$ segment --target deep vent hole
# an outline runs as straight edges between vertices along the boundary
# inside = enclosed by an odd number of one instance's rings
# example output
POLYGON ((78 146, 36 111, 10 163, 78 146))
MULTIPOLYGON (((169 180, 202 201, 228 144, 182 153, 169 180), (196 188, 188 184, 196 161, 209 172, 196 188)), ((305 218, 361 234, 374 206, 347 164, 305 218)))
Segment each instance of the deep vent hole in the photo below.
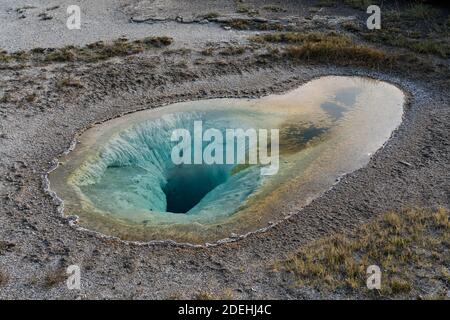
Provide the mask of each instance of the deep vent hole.
POLYGON ((178 165, 173 168, 169 174, 167 183, 163 189, 166 196, 167 204, 167 211, 174 213, 186 213, 200 202, 205 196, 209 192, 219 185, 225 182, 228 178, 229 174, 225 166, 217 165, 178 165))

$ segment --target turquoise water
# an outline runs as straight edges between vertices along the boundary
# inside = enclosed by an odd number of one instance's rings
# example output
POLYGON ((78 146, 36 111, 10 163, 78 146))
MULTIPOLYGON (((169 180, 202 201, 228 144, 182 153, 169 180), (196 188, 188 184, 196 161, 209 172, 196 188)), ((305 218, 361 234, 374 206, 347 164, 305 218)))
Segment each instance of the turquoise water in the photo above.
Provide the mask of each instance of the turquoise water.
MULTIPOLYGON (((323 77, 282 95, 274 95, 259 99, 218 99, 178 103, 154 110, 143 111, 106 122, 88 130, 79 137, 80 143, 72 152, 60 159, 61 166, 49 175, 52 189, 64 200, 66 214, 79 214, 81 226, 130 240, 174 240, 182 242, 201 243, 225 238, 232 233, 241 234, 257 230, 298 210, 333 185, 339 176, 364 166, 376 150, 380 148, 401 121, 404 96, 400 90, 388 83, 357 77, 323 77), (195 121, 202 121, 203 130, 216 129, 226 138, 226 129, 279 129, 280 154, 279 171, 273 176, 261 175, 264 165, 243 163, 236 154, 248 155, 259 146, 233 144, 234 164, 175 164, 170 155, 179 142, 171 139, 174 129, 186 129, 190 134, 193 146, 195 134, 194 125, 195 121)), ((221 151, 223 159, 227 158, 229 140, 224 139, 214 155, 221 151)), ((199 147, 203 151, 208 148, 209 142, 203 142, 199 147)), ((191 163, 195 163, 195 156, 190 154, 191 163)))
MULTIPOLYGON (((140 122, 120 132, 104 145, 97 161, 85 167, 82 173, 77 177, 76 182, 80 189, 97 208, 123 218, 156 223, 166 223, 192 220, 194 215, 196 221, 209 221, 232 214, 242 202, 260 185, 262 177, 256 165, 236 173, 231 174, 235 165, 225 164, 188 164, 174 165, 171 156, 171 152, 178 142, 171 142, 172 131, 182 128, 190 130, 193 146, 194 128, 194 121, 202 120, 204 132, 211 127, 219 130, 225 135, 226 128, 241 128, 245 130, 261 124, 261 115, 254 112, 237 110, 229 111, 214 110, 206 112, 181 112, 164 116, 159 119, 140 122), (183 213, 183 216, 166 213, 183 213)), ((224 160, 227 141, 224 141, 224 160)), ((203 143, 202 150, 206 148, 209 143, 203 143)), ((235 163, 237 160, 237 149, 235 149, 235 163)), ((194 163, 194 155, 192 151, 191 162, 194 163)), ((244 147, 249 148, 248 144, 244 147)))

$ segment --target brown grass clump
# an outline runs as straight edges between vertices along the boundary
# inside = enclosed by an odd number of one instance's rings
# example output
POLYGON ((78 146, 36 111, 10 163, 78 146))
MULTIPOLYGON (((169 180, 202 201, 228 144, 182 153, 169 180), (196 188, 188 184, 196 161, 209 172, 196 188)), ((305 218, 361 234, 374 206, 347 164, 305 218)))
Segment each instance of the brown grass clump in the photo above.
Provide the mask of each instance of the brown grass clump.
POLYGON ((54 270, 50 270, 45 276, 42 283, 44 287, 49 289, 50 288, 54 287, 66 281, 67 279, 67 275, 64 269, 60 268, 61 269, 54 270))
POLYGON ((25 99, 28 103, 32 103, 36 101, 38 96, 37 95, 36 93, 30 93, 32 94, 28 94, 25 98, 25 99))
MULTIPOLYGON (((165 36, 160 36, 162 37, 147 37, 140 41, 148 46, 158 47, 159 48, 171 45, 173 41, 173 39, 169 37, 165 36)), ((141 42, 138 40, 134 42, 137 43, 141 42)))
POLYGON ((222 55, 229 56, 240 55, 246 52, 244 47, 232 46, 231 46, 226 48, 219 53, 222 55))
POLYGON ((393 56, 387 55, 383 51, 376 49, 360 45, 346 45, 342 46, 326 42, 324 43, 309 43, 297 46, 292 46, 286 49, 285 54, 288 57, 292 59, 298 59, 312 61, 334 63, 342 65, 360 65, 373 68, 386 67, 392 67, 397 59, 393 56))
POLYGON ((316 43, 332 43, 336 45, 348 45, 352 43, 351 39, 347 36, 340 34, 332 32, 327 33, 319 32, 308 32, 304 33, 300 32, 280 32, 278 33, 269 33, 261 35, 254 36, 250 38, 251 41, 259 43, 272 43, 293 44, 316 43))
POLYGON ((394 33, 390 30, 386 28, 386 30, 382 30, 378 32, 366 32, 362 34, 363 38, 368 41, 387 44, 392 46, 406 48, 410 50, 418 53, 427 54, 431 54, 446 58, 450 57, 450 44, 446 41, 442 39, 414 39, 410 38, 398 33, 394 33))
POLYGON ((372 5, 373 4, 379 4, 379 1, 369 0, 343 0, 343 3, 353 8, 357 9, 366 10, 368 6, 372 5))
POLYGON ((213 19, 218 17, 221 15, 217 12, 209 12, 205 14, 200 16, 199 17, 203 19, 213 19))
POLYGON ((351 7, 355 9, 366 10, 368 6, 372 4, 376 4, 379 5, 381 1, 373 0, 319 0, 318 5, 321 6, 336 6, 340 4, 343 4, 351 7))
POLYGON ((7 51, 0 49, 0 62, 8 62, 12 59, 10 55, 8 55, 7 51))
MULTIPOLYGON (((4 103, 15 102, 15 100, 9 92, 5 92, 7 93, 4 93, 2 97, 0 99, 0 103, 4 103)), ((0 252, 1 254, 1 249, 0 252)))
POLYGON ((241 19, 233 19, 229 24, 230 27, 237 30, 246 30, 250 29, 250 25, 249 21, 241 19))
POLYGON ((436 17, 440 14, 440 10, 430 5, 425 4, 417 2, 412 4, 409 6, 401 10, 393 12, 389 12, 389 14, 393 14, 398 17, 405 19, 409 19, 415 21, 419 19, 422 20, 430 20, 436 17))
POLYGON ((43 61, 48 62, 65 62, 74 61, 76 56, 75 55, 75 47, 71 46, 70 46, 59 49, 57 49, 49 53, 43 57, 43 61))
POLYGON ((0 271, 0 286, 3 286, 7 284, 9 280, 9 277, 7 273, 1 270, 0 271))
POLYGON ((72 46, 67 46, 62 48, 52 49, 35 48, 27 52, 18 52, 10 54, 4 51, 0 51, 0 62, 21 61, 25 61, 30 60, 42 63, 83 62, 96 62, 111 58, 136 54, 151 48, 160 48, 168 46, 173 42, 173 38, 162 36, 160 37, 148 37, 140 40, 130 41, 124 38, 121 38, 109 43, 101 41, 90 44, 83 47, 72 46))
POLYGON ((195 299, 198 300, 231 300, 235 299, 235 296, 232 289, 228 288, 225 288, 222 293, 217 294, 217 295, 207 291, 200 291, 195 294, 195 299))
POLYGON ((81 89, 79 88, 84 88, 84 86, 80 80, 69 76, 61 79, 57 82, 57 87, 61 89, 68 88, 76 88, 81 89))
POLYGON ((287 11, 283 8, 277 5, 266 5, 261 8, 265 11, 274 12, 283 12, 287 11))
POLYGON ((291 32, 285 32, 283 33, 275 33, 256 36, 251 38, 252 41, 259 43, 275 43, 287 45, 284 49, 283 56, 293 60, 302 60, 311 62, 332 63, 343 65, 359 65, 374 68, 378 68, 382 66, 384 68, 393 66, 398 58, 397 56, 387 54, 381 50, 354 43, 352 39, 348 36, 332 32, 328 33, 316 32, 307 33, 291 32))
POLYGON ((16 245, 14 243, 7 241, 0 240, 0 255, 4 254, 4 253, 8 252, 13 251, 16 245))
POLYGON ((394 10, 387 10, 383 13, 382 28, 378 30, 371 31, 364 28, 357 30, 343 26, 348 31, 360 33, 364 40, 381 44, 404 48, 416 53, 425 54, 432 54, 444 58, 450 57, 450 45, 448 39, 449 29, 447 24, 448 14, 442 9, 421 3, 414 3, 416 4, 406 5, 400 9, 394 10))
POLYGON ((434 211, 414 209, 400 212, 390 212, 359 228, 351 235, 339 234, 324 238, 300 249, 285 260, 277 262, 274 267, 276 271, 284 271, 291 275, 296 286, 306 285, 327 290, 343 289, 362 294, 371 294, 366 287, 366 271, 368 266, 374 264, 380 266, 382 273, 382 279, 380 295, 385 296, 403 295, 412 292, 419 292, 416 286, 417 282, 425 277, 430 281, 442 280, 447 283, 450 279, 450 273, 448 269, 450 258, 448 251, 450 244, 450 229, 449 212, 445 208, 434 211), (417 276, 418 270, 427 276, 417 276))
POLYGON ((233 29, 238 30, 273 30, 277 31, 288 30, 291 28, 287 27, 286 27, 279 23, 257 22, 245 19, 234 19, 229 22, 226 22, 225 25, 227 25, 233 29))
POLYGON ((214 52, 214 48, 210 47, 207 48, 201 51, 201 54, 205 56, 212 56, 214 52))
POLYGON ((195 299, 198 300, 217 300, 217 298, 212 294, 208 292, 204 291, 200 291, 195 295, 195 299))

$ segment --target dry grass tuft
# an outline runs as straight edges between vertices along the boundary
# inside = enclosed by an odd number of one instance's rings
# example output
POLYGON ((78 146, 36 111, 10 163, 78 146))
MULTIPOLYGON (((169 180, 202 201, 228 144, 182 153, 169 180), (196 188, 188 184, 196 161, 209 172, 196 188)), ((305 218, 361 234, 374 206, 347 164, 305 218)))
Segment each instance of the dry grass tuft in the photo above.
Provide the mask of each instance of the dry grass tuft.
POLYGON ((2 49, 0 49, 0 62, 8 62, 13 58, 7 53, 8 52, 2 49))
POLYGON ((84 88, 84 86, 80 80, 76 78, 68 76, 59 80, 56 85, 59 89, 70 88, 75 88, 79 89, 84 88))
POLYGON ((3 286, 7 284, 9 280, 9 278, 8 274, 4 271, 0 270, 0 286, 3 286))
POLYGON ((47 273, 43 279, 42 283, 44 287, 48 289, 56 286, 66 281, 67 279, 67 275, 65 269, 61 268, 56 270, 51 270, 47 273))
POLYGON ((214 48, 210 47, 208 47, 201 51, 201 54, 205 56, 212 56, 214 52, 214 48))
POLYGON ((229 24, 230 27, 237 30, 246 30, 250 29, 250 23, 248 20, 238 19, 233 19, 229 24))
POLYGON ((250 38, 251 41, 259 43, 271 43, 294 44, 317 43, 332 43, 336 45, 348 45, 352 43, 350 38, 344 35, 332 32, 327 33, 319 32, 309 32, 305 33, 299 32, 281 32, 277 33, 269 33, 261 35, 254 36, 250 38))
POLYGON ((217 299, 213 294, 206 291, 200 291, 195 295, 195 299, 198 300, 217 300, 217 299))
POLYGON ((200 17, 200 18, 205 19, 213 19, 218 17, 221 15, 217 12, 209 12, 201 16, 200 17))
POLYGON ((321 6, 336 6, 340 4, 348 5, 349 6, 355 9, 357 9, 366 10, 369 5, 374 4, 379 4, 380 1, 372 0, 319 0, 318 5, 321 6))
POLYGON ((329 290, 344 289, 365 294, 369 294, 365 283, 367 278, 366 271, 368 266, 374 264, 379 266, 382 271, 382 286, 380 294, 386 296, 393 296, 411 293, 416 287, 418 270, 425 271, 430 280, 442 279, 448 283, 450 272, 443 266, 448 266, 450 262, 448 251, 450 244, 450 230, 449 213, 445 208, 434 211, 416 209, 403 211, 398 213, 390 212, 359 228, 351 235, 340 234, 331 236, 315 242, 303 248, 283 261, 277 262, 274 266, 275 271, 280 270, 290 273, 296 285, 306 285, 329 290))
POLYGON ((32 94, 28 94, 25 98, 25 101, 29 102, 27 103, 32 103, 36 101, 38 96, 36 93, 30 93, 32 94))
POLYGON ((241 19, 237 18, 223 24, 227 25, 233 29, 240 30, 276 30, 274 31, 290 30, 291 28, 284 26, 281 24, 277 22, 273 23, 263 22, 257 22, 246 19, 241 19))
POLYGON ((405 19, 416 20, 420 19, 423 20, 430 20, 434 18, 440 14, 440 10, 430 5, 425 4, 421 3, 414 3, 406 8, 401 10, 388 13, 393 14, 397 16, 397 18, 401 18, 405 19))
POLYGON ((246 49, 243 47, 233 46, 229 46, 220 52, 221 55, 227 56, 231 56, 240 55, 244 53, 245 53, 246 49))
POLYGON ((250 8, 247 4, 245 4, 243 0, 235 0, 236 12, 239 13, 250 15, 254 15, 259 13, 259 11, 255 9, 250 8))
POLYGON ((446 41, 442 39, 414 39, 403 35, 398 33, 393 33, 390 29, 386 28, 386 30, 382 30, 378 32, 366 32, 362 34, 363 38, 368 41, 387 44, 392 46, 406 48, 410 50, 418 53, 427 54, 431 54, 439 56, 443 58, 450 57, 450 44, 446 41))
POLYGON ((392 67, 396 60, 396 58, 387 54, 380 50, 360 45, 348 45, 341 46, 334 43, 325 42, 323 43, 308 43, 303 45, 288 47, 285 52, 285 55, 292 59, 311 61, 333 63, 344 65, 360 65, 373 68, 388 67, 392 67))
POLYGON ((380 30, 369 31, 364 28, 357 30, 343 26, 348 31, 360 33, 364 40, 386 45, 404 48, 416 53, 427 54, 432 54, 444 58, 450 57, 450 45, 448 39, 448 25, 446 25, 448 14, 441 8, 421 3, 417 3, 410 5, 405 5, 396 10, 387 10, 383 13, 382 26, 380 30))
POLYGON ((223 292, 216 295, 207 291, 201 291, 197 293, 196 292, 195 299, 198 300, 231 300, 235 299, 235 296, 233 291, 231 288, 227 288, 223 290, 223 292))
POLYGON ((0 240, 0 255, 1 255, 7 252, 11 252, 17 246, 14 243, 7 241, 0 240))
POLYGON ((80 62, 97 62, 111 58, 136 54, 151 48, 160 48, 168 46, 173 42, 173 38, 162 36, 160 37, 148 37, 140 40, 130 41, 128 39, 122 38, 109 43, 101 41, 90 44, 83 47, 69 46, 56 49, 49 49, 37 48, 33 49, 28 52, 18 52, 9 54, 4 51, 0 51, 0 62, 21 61, 31 60, 36 62, 45 63, 80 62))
POLYGON ((286 10, 280 6, 276 5, 266 5, 262 7, 262 10, 266 11, 279 13, 280 12, 285 12, 286 10))
POLYGON ((259 43, 277 43, 287 45, 284 50, 283 55, 291 60, 301 60, 310 62, 331 63, 342 65, 358 65, 372 68, 391 67, 396 63, 397 57, 386 53, 378 49, 354 43, 350 37, 342 34, 332 32, 328 33, 314 32, 308 33, 288 32, 276 33, 260 35, 251 38, 252 41, 259 43))

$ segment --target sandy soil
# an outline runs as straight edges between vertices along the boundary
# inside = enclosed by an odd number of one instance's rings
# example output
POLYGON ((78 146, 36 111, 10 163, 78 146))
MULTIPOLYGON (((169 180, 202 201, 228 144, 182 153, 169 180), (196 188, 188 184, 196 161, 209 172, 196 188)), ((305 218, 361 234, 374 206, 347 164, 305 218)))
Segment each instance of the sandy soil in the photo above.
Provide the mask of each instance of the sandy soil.
MULTIPOLYGON (((0 288, 0 298, 58 298, 63 299, 86 298, 124 298, 145 299, 194 298, 200 290, 219 296, 229 289, 235 298, 273 298, 296 299, 325 297, 319 291, 306 287, 294 289, 278 274, 271 272, 270 264, 308 242, 339 230, 347 231, 381 213, 410 206, 432 207, 441 206, 450 207, 450 152, 448 124, 450 120, 449 94, 413 69, 408 74, 392 71, 388 73, 376 72, 351 67, 313 66, 285 63, 259 65, 251 55, 243 57, 205 57, 199 52, 212 38, 219 49, 225 40, 246 45, 245 32, 223 30, 219 25, 186 24, 171 22, 148 24, 129 24, 126 14, 134 14, 124 1, 112 1, 117 5, 102 18, 92 18, 93 25, 103 19, 113 23, 81 37, 67 38, 63 30, 54 36, 32 34, 33 27, 5 12, 6 7, 17 7, 21 1, 3 1, 0 7, 0 20, 11 22, 0 33, 0 41, 3 47, 13 50, 38 46, 58 46, 74 42, 80 44, 100 39, 113 39, 123 34, 134 38, 148 33, 175 36, 175 48, 186 46, 193 51, 189 53, 156 49, 132 57, 118 58, 93 64, 66 63, 1 70, 1 91, 11 90, 21 95, 37 91, 37 100, 30 102, 17 101, 0 104, 0 239, 3 245, 0 251, 0 267, 8 277, 8 282, 0 288), (365 75, 391 82, 403 89, 409 97, 403 122, 383 149, 375 154, 367 167, 345 176, 336 186, 303 210, 295 208, 297 215, 261 234, 256 234, 234 243, 207 248, 193 248, 176 246, 169 243, 157 245, 136 245, 74 229, 57 210, 58 203, 45 191, 44 175, 52 167, 54 159, 69 148, 75 135, 93 124, 136 110, 163 106, 172 102, 210 97, 257 97, 294 88, 320 75, 365 75), (47 280, 59 269, 71 264, 82 265, 82 291, 68 291, 64 284, 51 286, 47 280), (69 75, 82 81, 83 88, 58 89, 57 81, 69 75), (8 33, 19 26, 28 30, 23 37, 12 38, 8 33)), ((345 292, 337 292, 325 298, 350 298, 345 292)), ((104 8, 106 1, 97 1, 93 13, 104 8)), ((49 4, 45 1, 36 1, 41 9, 49 4)))
MULTIPOLYGON (((0 20, 2 24, 2 29, 0 33, 0 48, 10 51, 15 51, 40 47, 60 47, 68 45, 82 45, 101 40, 113 40, 123 36, 133 39, 142 38, 148 36, 169 36, 174 38, 179 46, 189 45, 194 46, 200 45, 210 41, 229 41, 233 39, 243 39, 249 32, 232 30, 225 32, 216 24, 182 24, 173 22, 178 15, 161 12, 155 9, 155 14, 150 14, 149 10, 140 9, 148 7, 148 3, 161 1, 109 0, 102 0, 94 1, 84 0, 76 2, 81 7, 82 14, 81 18, 82 24, 80 30, 69 30, 66 26, 67 17, 66 8, 74 2, 67 0, 56 0, 52 1, 44 0, 31 1, 23 0, 7 0, 0 3, 0 20), (146 23, 130 23, 130 18, 146 15, 167 20, 156 24, 146 23), (51 19, 43 20, 39 15, 46 12, 51 19), (17 10, 31 5, 34 8, 24 9, 20 14, 17 10), (21 30, 18 38, 16 30, 21 30), (54 7, 58 8, 48 11, 54 7)), ((156 8, 159 4, 152 4, 152 8, 156 8)), ((187 11, 192 13, 197 11, 187 11)))

